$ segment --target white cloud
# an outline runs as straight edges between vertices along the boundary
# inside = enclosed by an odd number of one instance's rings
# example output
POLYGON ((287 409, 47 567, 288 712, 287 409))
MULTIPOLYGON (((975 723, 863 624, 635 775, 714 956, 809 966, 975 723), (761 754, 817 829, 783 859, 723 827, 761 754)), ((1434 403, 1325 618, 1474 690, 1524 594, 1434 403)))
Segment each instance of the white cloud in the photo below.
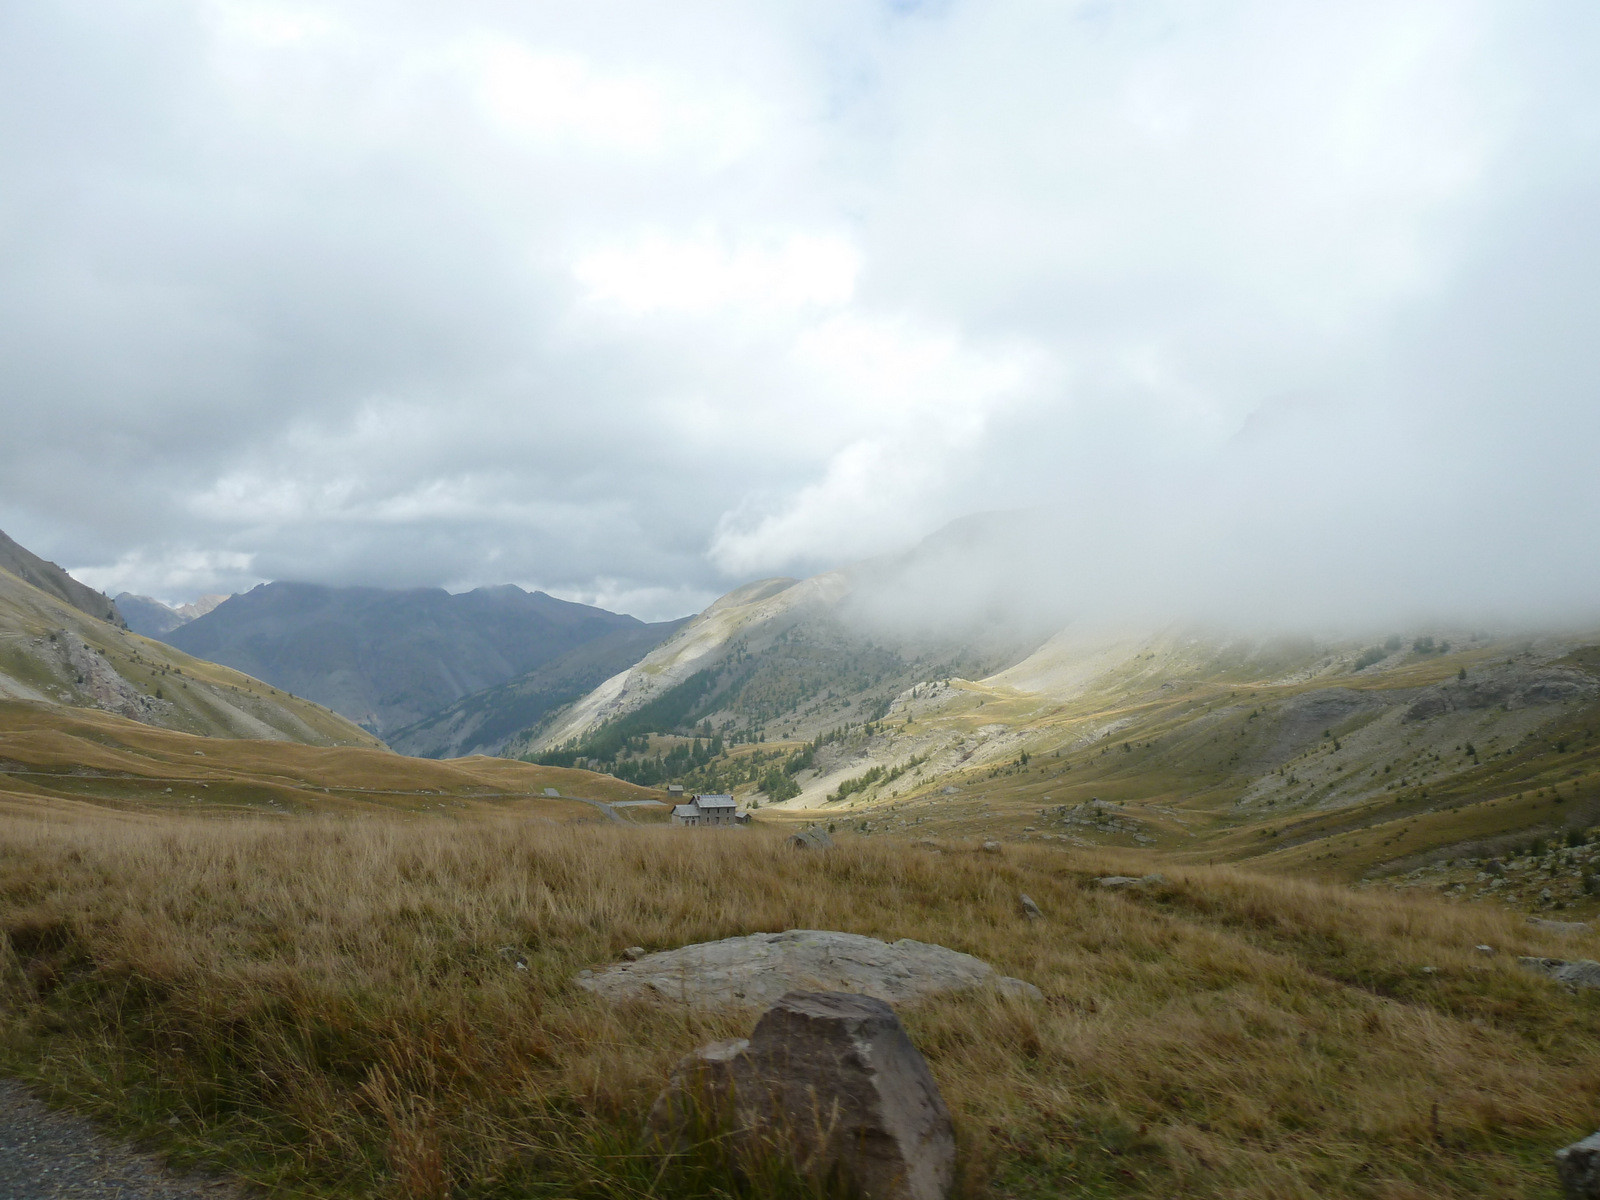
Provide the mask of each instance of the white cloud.
POLYGON ((664 312, 704 313, 733 306, 782 310, 840 306, 852 298, 859 269, 859 256, 846 238, 827 234, 781 233, 732 247, 713 235, 677 238, 652 233, 625 245, 614 245, 588 253, 575 262, 573 274, 592 302, 636 316, 664 312))
MULTIPOLYGON (((1382 576, 1354 527, 1383 529, 1383 506, 1429 515, 1426 540, 1445 541, 1438 496, 1499 498, 1462 525, 1554 530, 1590 503, 1580 467, 1547 470, 1592 424, 1597 258, 1589 215, 1599 194, 1600 18, 1575 0, 1358 0, 1334 6, 1259 0, 1138 0, 1046 6, 1009 0, 904 7, 871 3, 439 5, 177 0, 170 4, 0 13, 0 164, 8 183, 0 225, 0 372, 8 429, 0 445, 0 526, 48 555, 167 596, 159 571, 201 592, 249 574, 388 584, 519 578, 644 606, 715 593, 748 572, 801 570, 907 541, 961 512, 1045 500, 1154 514, 1122 501, 1180 477, 1212 500, 1187 516, 1229 560, 1249 564, 1229 511, 1295 514, 1305 545, 1338 545, 1382 576), (1251 417, 1292 401, 1330 415, 1280 446, 1295 470, 1240 469, 1229 440, 1251 417), (1299 489, 1343 479, 1362 502, 1308 504, 1299 489)), ((1461 582, 1462 562, 1439 557, 1437 572, 1461 582)))

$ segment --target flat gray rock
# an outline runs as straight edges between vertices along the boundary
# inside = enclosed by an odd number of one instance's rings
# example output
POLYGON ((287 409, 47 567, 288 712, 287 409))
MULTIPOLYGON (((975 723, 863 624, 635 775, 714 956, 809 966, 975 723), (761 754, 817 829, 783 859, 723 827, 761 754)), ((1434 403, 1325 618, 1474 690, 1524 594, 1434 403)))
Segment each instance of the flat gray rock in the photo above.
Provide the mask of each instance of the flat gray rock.
POLYGON ((1521 957, 1518 961, 1524 967, 1574 987, 1600 988, 1600 962, 1589 960, 1566 961, 1557 959, 1533 957, 1521 957))
POLYGON ((1043 995, 1032 984, 999 975, 987 962, 941 946, 905 939, 890 943, 859 935, 832 931, 792 930, 781 933, 750 935, 663 951, 578 976, 578 985, 609 1000, 640 998, 678 1001, 699 1009, 739 1004, 767 1008, 792 991, 832 991, 860 993, 898 1005, 938 993, 991 986, 1014 995, 1038 999, 1043 995))

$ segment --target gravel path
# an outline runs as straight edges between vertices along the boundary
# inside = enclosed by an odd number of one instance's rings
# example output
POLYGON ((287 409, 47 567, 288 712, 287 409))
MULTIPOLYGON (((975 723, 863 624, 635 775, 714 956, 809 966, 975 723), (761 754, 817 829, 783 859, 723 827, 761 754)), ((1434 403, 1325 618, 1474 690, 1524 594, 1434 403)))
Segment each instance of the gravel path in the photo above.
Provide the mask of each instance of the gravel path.
POLYGON ((155 1160, 106 1137, 85 1119, 48 1109, 14 1081, 0 1080, 0 1200, 220 1200, 237 1200, 244 1195, 228 1181, 176 1177, 155 1160))

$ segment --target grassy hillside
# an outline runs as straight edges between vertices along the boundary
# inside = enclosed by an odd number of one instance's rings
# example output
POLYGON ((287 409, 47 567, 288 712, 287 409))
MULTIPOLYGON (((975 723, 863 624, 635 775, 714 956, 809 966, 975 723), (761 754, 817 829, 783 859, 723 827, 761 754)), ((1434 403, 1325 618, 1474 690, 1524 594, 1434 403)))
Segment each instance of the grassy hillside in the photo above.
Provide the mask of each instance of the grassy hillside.
POLYGON ((121 627, 126 627, 123 615, 108 597, 74 578, 58 565, 40 558, 0 531, 0 570, 93 618, 121 627))
MULTIPOLYGON (((825 855, 792 852, 775 833, 555 825, 507 816, 310 816, 291 820, 114 813, 82 806, 0 813, 0 1066, 189 1162, 239 1173, 278 1195, 408 1197, 705 1197, 749 1194, 708 1149, 664 1165, 637 1138, 646 1110, 677 1057, 706 1039, 747 1034, 756 1014, 609 1004, 575 987, 572 976, 636 944, 653 949, 765 930, 825 928, 935 942, 975 954, 1043 989, 1042 1003, 987 994, 935 998, 901 1012, 947 1097, 957 1126, 963 1196, 1426 1200, 1557 1196, 1548 1155, 1600 1124, 1600 996, 1573 993, 1516 965, 1515 955, 1600 955, 1595 938, 1559 938, 1499 911, 1205 867, 1165 867, 1166 882, 1138 893, 1104 891, 1095 876, 1144 868, 1126 853, 1015 845, 996 855, 953 841, 938 854, 904 839, 853 838, 825 855), (1026 891, 1044 911, 1042 922, 1024 920, 1016 898, 1026 891)), ((775 1183, 760 1195, 800 1194, 775 1183)))
POLYGON ((550 819, 592 821, 606 818, 586 804, 542 798, 547 787, 569 796, 604 801, 662 799, 661 794, 583 771, 536 767, 500 758, 474 757, 443 762, 408 758, 375 748, 306 746, 267 741, 208 738, 154 728, 108 714, 0 701, 0 811, 61 819, 105 809, 132 815, 188 814, 437 813, 460 815, 514 811, 550 819))
MULTIPOLYGON (((1585 635, 1538 639, 1392 639, 1396 645, 1251 642, 1169 633, 1095 645, 1053 646, 986 680, 942 679, 905 689, 878 716, 805 743, 771 743, 772 767, 740 771, 731 751, 684 774, 687 783, 729 783, 749 799, 770 799, 769 770, 782 767, 799 795, 787 803, 843 827, 1153 849, 1190 861, 1253 861, 1268 869, 1350 879, 1517 853, 1600 823, 1600 638, 1585 635)), ((1587 894, 1554 896, 1547 904, 1591 906, 1587 894)))
POLYGON ((378 740, 338 715, 232 669, 193 658, 179 650, 91 616, 0 569, 0 699, 101 710, 155 726, 202 735, 295 741, 311 745, 380 746, 378 740))

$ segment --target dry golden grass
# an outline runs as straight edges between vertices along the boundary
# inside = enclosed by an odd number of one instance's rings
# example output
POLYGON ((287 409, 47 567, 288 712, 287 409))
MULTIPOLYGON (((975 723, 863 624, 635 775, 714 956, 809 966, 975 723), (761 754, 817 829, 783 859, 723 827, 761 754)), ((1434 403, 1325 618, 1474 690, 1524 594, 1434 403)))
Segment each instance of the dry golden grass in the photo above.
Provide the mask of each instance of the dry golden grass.
POLYGON ((1198 867, 1169 869, 1170 883, 1141 896, 1103 891, 1091 880, 1128 862, 1022 846, 994 856, 951 846, 943 855, 890 839, 853 841, 821 855, 793 851, 770 831, 554 826, 492 816, 458 821, 328 816, 267 820, 109 814, 88 807, 0 817, 0 947, 2 1064, 70 1102, 153 1137, 178 1157, 220 1164, 285 1195, 419 1197, 727 1195, 740 1189, 710 1158, 661 1167, 635 1144, 644 1113, 675 1059, 704 1040, 747 1033, 756 1014, 605 1004, 572 985, 572 976, 635 943, 654 949, 758 931, 822 928, 932 941, 975 954, 1043 988, 1042 1004, 982 994, 937 998, 902 1013, 956 1115, 965 1195, 1272 1198, 1556 1196, 1548 1154, 1600 1123, 1600 996, 1574 996, 1514 965, 1515 953, 1594 954, 1594 945, 1557 944, 1504 913, 1198 867), (1048 916, 1029 924, 1016 907, 1026 890, 1048 916))
MULTIPOLYGON (((442 761, 411 758, 380 749, 306 746, 288 742, 204 737, 148 726, 105 713, 0 700, 0 811, 10 807, 26 813, 41 800, 84 801, 140 809, 161 809, 188 802, 233 809, 266 803, 292 810, 397 808, 438 803, 437 796, 473 805, 479 800, 540 794, 551 786, 564 794, 605 801, 664 799, 666 794, 587 771, 533 765, 513 760, 480 756, 442 761)), ((582 805, 539 804, 544 815, 593 817, 595 811, 582 805)))

